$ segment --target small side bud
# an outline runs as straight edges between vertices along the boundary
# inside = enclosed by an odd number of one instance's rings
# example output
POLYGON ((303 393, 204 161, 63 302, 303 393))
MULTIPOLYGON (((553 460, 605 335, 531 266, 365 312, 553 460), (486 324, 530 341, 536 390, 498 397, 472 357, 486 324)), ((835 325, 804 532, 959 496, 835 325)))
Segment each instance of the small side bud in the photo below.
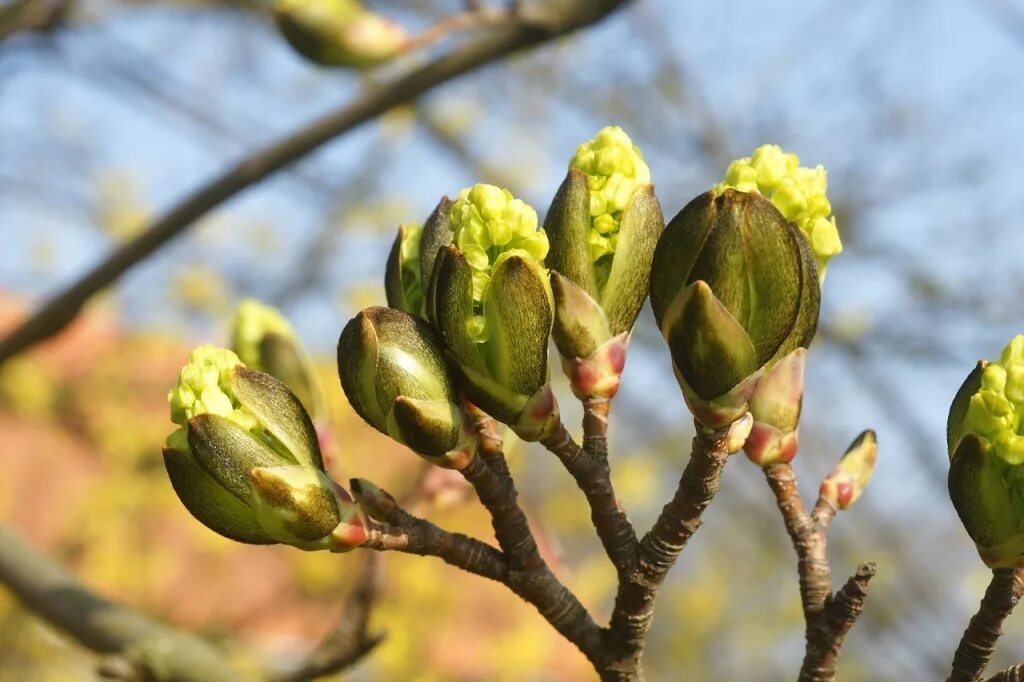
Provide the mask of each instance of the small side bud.
POLYGON ((415 223, 400 225, 385 267, 385 290, 388 306, 413 315, 422 317, 424 313, 424 299, 425 295, 420 260, 422 229, 415 223))
POLYGON ((727 449, 729 454, 733 454, 742 449, 750 436, 754 421, 753 416, 749 413, 732 423, 727 434, 727 449))
POLYGON ((748 403, 753 420, 752 430, 744 448, 749 460, 763 467, 776 462, 791 462, 798 450, 798 426, 802 403, 806 349, 799 348, 780 360, 764 374, 748 403))
POLYGON ((874 470, 877 452, 877 442, 875 432, 869 429, 855 439, 837 465, 821 484, 820 496, 834 505, 837 509, 844 510, 853 505, 861 495, 869 482, 874 470))
POLYGON ((253 299, 246 299, 237 306, 231 328, 231 347, 242 362, 250 368, 271 374, 285 384, 299 399, 314 419, 323 418, 325 411, 325 400, 321 383, 312 361, 288 320, 275 308, 253 299))
POLYGON ((281 34, 298 53, 312 62, 323 66, 365 68, 375 66, 398 55, 409 44, 409 36, 401 25, 368 11, 356 0, 276 0, 273 7, 274 19, 281 34))

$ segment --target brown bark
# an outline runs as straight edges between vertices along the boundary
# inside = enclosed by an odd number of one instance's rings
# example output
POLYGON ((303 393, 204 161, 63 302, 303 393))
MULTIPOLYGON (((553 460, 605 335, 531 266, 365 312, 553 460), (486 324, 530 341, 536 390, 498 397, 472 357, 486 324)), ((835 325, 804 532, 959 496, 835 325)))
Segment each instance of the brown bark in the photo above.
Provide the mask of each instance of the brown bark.
POLYGON ((608 635, 608 662, 601 676, 604 680, 634 681, 643 679, 641 660, 646 636, 652 621, 657 593, 668 572, 702 522, 702 515, 718 491, 722 471, 729 455, 724 432, 706 435, 698 425, 698 432, 693 441, 691 457, 683 472, 673 498, 664 508, 652 528, 639 543, 636 560, 620 582, 608 635))
POLYGON ((946 682, 971 682, 980 679, 995 649, 996 644, 1002 633, 1002 625, 1024 593, 1024 569, 1000 568, 993 570, 993 577, 983 597, 978 611, 972 618, 957 648, 952 665, 952 671, 946 682))

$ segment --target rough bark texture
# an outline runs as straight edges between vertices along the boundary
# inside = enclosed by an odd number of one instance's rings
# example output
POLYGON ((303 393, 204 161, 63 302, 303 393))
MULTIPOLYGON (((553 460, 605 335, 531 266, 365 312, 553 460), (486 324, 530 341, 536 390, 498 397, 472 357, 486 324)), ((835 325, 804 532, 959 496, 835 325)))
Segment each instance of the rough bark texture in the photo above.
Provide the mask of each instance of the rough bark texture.
POLYGON ((996 644, 1002 633, 1002 625, 1024 593, 1024 569, 1001 568, 993 570, 993 577, 983 597, 978 611, 972 618, 956 650, 948 682, 972 682, 981 677, 995 649, 996 644))
POLYGON ((684 470, 673 498, 664 508, 652 528, 639 543, 636 558, 620 583, 608 634, 608 661, 602 674, 604 680, 634 681, 643 679, 641 661, 646 635, 651 625, 657 593, 669 570, 701 524, 704 511, 718 492, 721 474, 728 457, 725 433, 706 434, 699 428, 693 442, 691 458, 684 470))
POLYGON ((820 497, 812 513, 808 513, 798 489, 796 474, 789 463, 774 463, 764 468, 767 481, 776 499, 777 505, 797 555, 800 593, 805 621, 806 654, 798 677, 800 682, 830 682, 835 679, 837 663, 845 637, 862 610, 868 584, 875 573, 874 563, 863 564, 838 593, 831 595, 831 573, 827 553, 827 535, 828 527, 836 512, 836 507, 820 497))

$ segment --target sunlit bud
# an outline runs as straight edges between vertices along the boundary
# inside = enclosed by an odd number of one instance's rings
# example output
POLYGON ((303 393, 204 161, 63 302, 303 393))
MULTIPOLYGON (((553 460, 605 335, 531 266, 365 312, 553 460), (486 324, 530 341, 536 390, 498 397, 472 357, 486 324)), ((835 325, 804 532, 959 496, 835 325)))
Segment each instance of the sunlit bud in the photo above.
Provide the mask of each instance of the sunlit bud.
POLYGON ((322 386, 312 361, 300 342, 291 325, 276 308, 251 299, 240 302, 236 310, 231 329, 231 347, 242 362, 250 368, 269 373, 284 383, 299 399, 314 419, 324 417, 325 401, 322 386))
POLYGON ((785 153, 776 145, 764 145, 755 150, 752 156, 735 160, 729 166, 722 182, 715 186, 714 193, 720 193, 729 188, 745 192, 757 192, 770 199, 787 220, 791 221, 801 230, 811 247, 817 262, 819 277, 823 282, 828 261, 843 250, 829 200, 826 195, 827 185, 826 171, 820 164, 814 168, 801 167, 795 154, 785 153))
POLYGON ((729 454, 733 454, 742 449, 750 436, 754 421, 752 415, 748 413, 731 424, 726 436, 727 448, 729 454))
POLYGON ((868 429, 855 439, 834 469, 822 483, 819 495, 840 510, 846 509, 855 503, 869 483, 874 470, 877 452, 877 440, 874 432, 868 429))
POLYGON ((720 429, 742 416, 762 374, 790 352, 807 346, 815 333, 820 303, 820 292, 814 260, 806 241, 769 201, 756 194, 727 189, 718 194, 710 192, 695 198, 669 223, 655 250, 651 280, 651 305, 672 355, 675 372, 692 413, 707 428, 720 429))
POLYGON ((400 226, 387 261, 385 271, 385 290, 389 307, 417 316, 423 316, 424 289, 420 266, 420 249, 422 230, 420 226, 414 223, 400 226))
POLYGON ((472 426, 463 408, 457 391, 448 373, 442 350, 432 329, 421 319, 392 308, 372 307, 361 312, 347 324, 340 336, 338 347, 338 369, 343 389, 355 411, 372 426, 436 464, 461 469, 475 453, 472 426))
POLYGON ((203 345, 194 350, 169 396, 172 420, 181 427, 168 438, 164 453, 165 466, 179 499, 196 518, 217 533, 242 542, 258 544, 283 543, 307 550, 331 548, 331 533, 342 520, 341 505, 345 493, 326 477, 314 427, 300 401, 285 385, 271 375, 246 367, 232 351, 203 345))
POLYGON ((561 286, 553 284, 556 302, 556 313, 553 335, 571 381, 575 361, 587 361, 599 346, 620 335, 629 333, 647 295, 653 251, 665 223, 651 184, 649 170, 639 150, 620 127, 606 127, 592 140, 580 145, 570 164, 569 170, 550 207, 544 224, 552 246, 545 264, 564 278, 561 286))
POLYGON ((461 389, 468 399, 496 418, 512 427, 523 438, 532 439, 548 425, 557 409, 548 386, 547 345, 553 318, 553 302, 547 272, 541 264, 548 250, 547 236, 538 227, 536 211, 504 190, 490 185, 478 185, 463 191, 451 206, 449 220, 453 241, 437 253, 428 290, 428 312, 447 349, 461 389), (542 408, 552 410, 546 415, 539 414, 542 408))
POLYGON ((948 483, 951 499, 968 533, 977 546, 982 559, 991 567, 1024 566, 1024 463, 1024 438, 1021 433, 1024 420, 1024 336, 1016 336, 1005 348, 998 362, 981 361, 963 383, 952 403, 947 424, 947 439, 951 459, 948 483))
POLYGON ((753 421, 753 427, 744 448, 749 460, 763 467, 778 462, 790 462, 798 451, 798 426, 802 404, 804 371, 806 352, 805 348, 798 348, 776 362, 762 377, 748 402, 753 421))
POLYGON ((397 55, 409 44, 409 37, 405 29, 396 23, 366 10, 357 0, 275 0, 273 11, 278 29, 291 46, 304 57, 319 65, 361 68, 372 67, 397 55))

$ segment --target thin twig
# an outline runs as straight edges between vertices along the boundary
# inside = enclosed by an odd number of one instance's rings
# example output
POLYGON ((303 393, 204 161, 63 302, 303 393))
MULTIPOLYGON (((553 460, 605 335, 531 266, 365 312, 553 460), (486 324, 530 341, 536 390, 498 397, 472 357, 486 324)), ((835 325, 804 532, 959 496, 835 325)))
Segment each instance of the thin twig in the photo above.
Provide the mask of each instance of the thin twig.
POLYGON ((635 562, 637 547, 637 538, 633 527, 617 499, 611 479, 607 455, 607 442, 603 432, 593 425, 598 419, 592 409, 589 417, 585 417, 585 424, 590 424, 589 440, 585 437, 588 448, 581 448, 572 438, 564 424, 560 424, 556 432, 541 443, 551 452, 556 455, 574 479, 589 503, 592 522, 606 552, 621 577, 635 562))
POLYGON ((775 463, 764 467, 766 479, 772 491, 797 555, 800 593, 805 622, 806 651, 798 679, 802 682, 831 682, 835 677, 838 658, 846 636, 862 610, 868 584, 875 573, 875 565, 871 563, 861 565, 840 591, 831 595, 831 571, 827 553, 827 530, 837 511, 835 505, 819 496, 812 513, 808 513, 798 489, 796 473, 789 463, 775 463))
POLYGON ((411 515, 399 507, 394 498, 384 491, 361 490, 357 480, 352 485, 372 506, 389 525, 385 530, 371 532, 371 538, 362 546, 380 550, 393 550, 427 556, 434 556, 468 572, 500 582, 537 609, 544 618, 564 637, 575 645, 595 666, 599 666, 603 652, 601 632, 587 611, 578 600, 542 563, 540 568, 529 570, 512 570, 503 554, 491 546, 461 534, 448 532, 425 520, 411 515))
POLYGON ((55 295, 0 341, 0 364, 37 343, 56 335, 77 317, 85 303, 135 265, 181 234, 199 218, 245 189, 303 157, 329 141, 397 106, 411 103, 433 88, 519 50, 546 42, 601 20, 629 0, 563 0, 546 4, 538 16, 510 20, 495 27, 484 35, 383 86, 371 89, 354 102, 255 152, 188 196, 157 219, 135 238, 124 244, 77 281, 55 295))
POLYGON ((80 585, 70 574, 33 548, 9 528, 0 525, 0 580, 28 609, 94 652, 115 655, 131 668, 142 671, 151 679, 204 682, 210 680, 244 680, 249 678, 228 664, 225 655, 201 638, 171 628, 127 607, 109 601, 80 585))
POLYGON ((361 570, 357 581, 349 595, 341 618, 331 631, 307 656, 298 668, 277 678, 278 682, 304 682, 346 670, 360 661, 385 639, 382 633, 370 634, 368 629, 370 617, 379 593, 380 556, 375 553, 365 553, 361 570))
POLYGON ((1002 625, 1024 593, 1024 569, 1000 568, 993 570, 993 577, 981 601, 978 612, 972 617, 954 655, 952 670, 946 682, 972 682, 981 677, 995 649, 996 644, 1002 633, 1002 625))
POLYGON ((707 434, 698 426, 692 445, 691 457, 684 470, 673 498, 664 508, 651 529, 639 543, 636 563, 620 583, 608 635, 612 660, 606 680, 642 680, 640 661, 646 636, 652 621, 657 593, 668 572, 702 522, 702 514, 719 490, 721 473, 729 456, 725 432, 707 434))

